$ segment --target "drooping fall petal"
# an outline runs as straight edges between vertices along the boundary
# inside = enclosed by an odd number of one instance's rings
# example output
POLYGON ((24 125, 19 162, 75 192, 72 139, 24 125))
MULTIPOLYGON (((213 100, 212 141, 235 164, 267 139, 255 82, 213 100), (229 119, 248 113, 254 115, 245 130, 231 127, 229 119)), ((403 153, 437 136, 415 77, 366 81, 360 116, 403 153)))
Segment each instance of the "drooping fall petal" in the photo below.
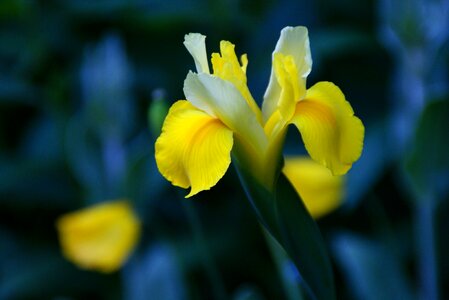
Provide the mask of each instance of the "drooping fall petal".
POLYGON ((283 172, 295 188, 300 196, 312 217, 317 218, 324 216, 339 206, 343 198, 344 190, 344 176, 332 176, 330 170, 309 158, 297 156, 299 157, 286 157, 283 172))
POLYGON ((174 185, 184 188, 191 187, 191 192, 185 197, 190 197, 203 190, 207 190, 214 186, 225 173, 229 166, 231 161, 230 153, 233 145, 233 132, 218 119, 209 115, 195 107, 187 101, 182 100, 173 104, 165 120, 160 137, 157 139, 155 147, 155 155, 158 168, 162 175, 174 185))
POLYGON ((107 202, 64 215, 58 219, 57 224, 60 241, 64 255, 71 261, 80 267, 86 269, 97 270, 103 272, 112 272, 120 268, 126 260, 135 246, 139 238, 140 232, 140 223, 128 202, 124 201, 115 201, 113 202, 107 202))
POLYGON ((363 147, 364 127, 361 121, 355 116, 352 108, 345 98, 340 89, 332 83, 328 82, 320 82, 307 90, 307 94, 304 100, 298 102, 296 106, 296 113, 290 122, 294 123, 300 132, 306 148, 312 158, 316 161, 329 168, 334 175, 343 175, 350 169, 353 163, 360 157, 363 147))
MULTIPOLYGON (((281 97, 282 88, 276 76, 276 56, 279 53, 286 57, 290 56, 297 70, 297 76, 295 76, 298 85, 303 90, 305 89, 306 79, 311 70, 312 62, 310 51, 309 41, 307 28, 301 26, 297 27, 285 27, 282 31, 273 54, 273 65, 268 86, 264 96, 264 100, 262 109, 264 120, 268 120, 278 107, 278 102, 281 97)), ((297 101, 298 99, 293 99, 297 101)))

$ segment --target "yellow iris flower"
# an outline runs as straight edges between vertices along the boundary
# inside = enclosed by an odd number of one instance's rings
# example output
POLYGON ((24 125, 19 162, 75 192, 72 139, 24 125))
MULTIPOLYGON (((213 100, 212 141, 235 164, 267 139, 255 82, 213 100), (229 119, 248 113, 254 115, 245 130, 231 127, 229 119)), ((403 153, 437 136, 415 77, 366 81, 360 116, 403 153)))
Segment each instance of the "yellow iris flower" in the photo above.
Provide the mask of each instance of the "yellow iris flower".
POLYGON ((140 233, 140 222, 127 201, 113 201, 103 203, 63 215, 58 219, 57 224, 61 246, 65 257, 83 269, 87 269, 96 270, 107 273, 115 271, 121 267, 133 250, 139 239, 140 233))
POLYGON ((210 72, 205 45, 205 36, 196 33, 186 34, 184 44, 194 59, 197 72, 189 72, 184 82, 184 93, 187 100, 179 100, 173 104, 164 122, 161 134, 155 144, 155 154, 158 167, 162 175, 174 185, 184 188, 191 188, 189 197, 214 186, 226 172, 231 162, 231 155, 262 184, 271 190, 275 181, 283 144, 288 125, 293 124, 298 128, 306 148, 312 159, 328 168, 335 175, 345 174, 360 156, 363 147, 364 127, 361 121, 355 116, 352 108, 339 88, 330 82, 320 82, 306 90, 306 79, 311 70, 312 63, 307 29, 303 27, 286 27, 282 31, 272 56, 272 69, 268 87, 265 93, 262 109, 258 107, 247 86, 246 70, 248 63, 247 55, 242 55, 238 60, 233 44, 227 41, 220 41, 220 53, 212 53, 212 73, 210 72))

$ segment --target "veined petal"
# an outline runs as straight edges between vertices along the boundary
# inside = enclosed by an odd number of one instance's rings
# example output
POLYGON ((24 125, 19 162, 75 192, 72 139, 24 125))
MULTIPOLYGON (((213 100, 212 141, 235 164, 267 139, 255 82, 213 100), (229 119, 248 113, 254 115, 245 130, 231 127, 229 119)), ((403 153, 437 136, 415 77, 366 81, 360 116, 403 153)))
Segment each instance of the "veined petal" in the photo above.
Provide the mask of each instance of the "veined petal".
POLYGON ((127 201, 122 200, 120 201, 106 202, 74 212, 63 215, 58 219, 57 224, 61 246, 65 257, 82 268, 96 270, 104 272, 111 272, 116 270, 121 267, 128 257, 138 241, 140 234, 140 223, 133 212, 131 207, 127 201))
POLYGON ((252 151, 255 153, 262 151, 267 146, 267 139, 262 126, 258 121, 256 116, 235 86, 230 82, 208 74, 197 74, 190 72, 187 77, 184 83, 184 92, 187 99, 196 107, 219 119, 237 135, 239 139, 245 142, 247 147, 252 147, 252 151))
POLYGON ((312 158, 316 161, 329 168, 334 175, 343 175, 350 169, 353 163, 360 157, 363 147, 364 127, 361 121, 355 116, 352 108, 345 98, 340 89, 332 83, 328 82, 320 82, 307 90, 307 94, 305 99, 297 103, 295 114, 290 123, 294 123, 300 132, 306 148, 312 158))
POLYGON ((300 196, 309 212, 314 218, 318 218, 327 214, 339 206, 343 198, 344 190, 344 176, 333 176, 329 170, 323 166, 308 158, 299 156, 297 157, 286 157, 284 161, 285 162, 283 170, 284 173, 295 188, 300 196))
POLYGON ((198 73, 205 73, 209 74, 210 73, 208 64, 208 60, 207 55, 205 43, 205 36, 198 33, 192 33, 185 35, 184 44, 187 49, 194 59, 196 67, 198 73))
POLYGON ((268 86, 264 96, 264 100, 262 108, 263 116, 265 121, 269 119, 272 114, 278 107, 278 103, 282 90, 282 88, 276 77, 276 73, 275 58, 277 53, 281 53, 285 56, 291 56, 295 65, 297 70, 297 74, 296 78, 298 86, 304 91, 306 78, 311 71, 312 61, 310 51, 309 41, 307 28, 301 26, 297 27, 285 27, 282 31, 273 54, 273 65, 268 86))
POLYGON ((157 139, 155 147, 155 155, 158 168, 162 175, 174 185, 184 188, 191 187, 191 192, 185 197, 190 197, 203 190, 208 190, 213 186, 222 178, 229 166, 231 161, 230 153, 233 145, 233 136, 232 131, 228 128, 218 119, 209 115, 195 107, 187 101, 182 100, 173 104, 165 120, 160 137, 157 139))
POLYGON ((273 66, 276 79, 280 88, 279 100, 277 99, 276 109, 272 111, 270 117, 265 120, 264 129, 269 141, 267 152, 268 161, 266 162, 268 170, 275 170, 277 166, 276 160, 275 158, 280 156, 282 152, 283 141, 284 141, 288 125, 296 110, 296 103, 304 97, 306 92, 305 85, 305 79, 298 78, 299 75, 297 66, 292 55, 285 55, 280 52, 273 54, 273 66))
POLYGON ((248 105, 254 113, 261 124, 262 122, 262 114, 257 104, 253 98, 248 88, 247 83, 246 70, 248 63, 248 59, 245 53, 241 58, 241 65, 235 52, 235 45, 227 41, 220 41, 220 49, 221 55, 218 53, 213 53, 211 61, 213 68, 213 74, 220 78, 231 82, 238 90, 246 101, 248 105))
POLYGON ((298 78, 298 71, 293 56, 280 53, 275 53, 273 61, 273 65, 277 81, 281 89, 277 104, 277 108, 285 120, 290 120, 294 113, 296 105, 295 104, 304 97, 306 91, 305 84, 305 80, 298 78))

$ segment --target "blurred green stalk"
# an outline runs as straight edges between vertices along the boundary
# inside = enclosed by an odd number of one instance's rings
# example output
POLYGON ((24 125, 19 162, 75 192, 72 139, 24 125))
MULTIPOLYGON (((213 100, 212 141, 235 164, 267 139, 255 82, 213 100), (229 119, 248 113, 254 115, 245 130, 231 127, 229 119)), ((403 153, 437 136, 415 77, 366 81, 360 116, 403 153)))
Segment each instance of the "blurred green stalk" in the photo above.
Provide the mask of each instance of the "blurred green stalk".
POLYGON ((219 300, 227 300, 224 284, 217 267, 213 259, 210 254, 201 224, 201 223, 195 208, 190 201, 186 201, 186 199, 181 199, 185 201, 179 201, 181 202, 187 216, 188 220, 194 239, 199 251, 202 258, 201 261, 208 277, 212 288, 213 298, 219 300))
POLYGON ((292 273, 292 270, 288 268, 294 265, 284 250, 280 245, 271 235, 265 228, 261 226, 261 229, 263 232, 274 261, 279 275, 280 275, 282 284, 287 298, 285 299, 292 300, 304 300, 299 283, 295 279, 292 273))
POLYGON ((148 109, 147 114, 148 125, 151 132, 156 139, 161 133, 162 126, 169 109, 169 106, 166 100, 165 95, 165 91, 161 89, 155 89, 152 94, 152 100, 150 104, 148 109))
POLYGON ((422 199, 416 206, 416 216, 415 214, 418 259, 419 273, 421 285, 421 299, 432 300, 436 300, 439 298, 438 293, 438 282, 436 260, 435 235, 434 226, 434 203, 433 199, 422 199))

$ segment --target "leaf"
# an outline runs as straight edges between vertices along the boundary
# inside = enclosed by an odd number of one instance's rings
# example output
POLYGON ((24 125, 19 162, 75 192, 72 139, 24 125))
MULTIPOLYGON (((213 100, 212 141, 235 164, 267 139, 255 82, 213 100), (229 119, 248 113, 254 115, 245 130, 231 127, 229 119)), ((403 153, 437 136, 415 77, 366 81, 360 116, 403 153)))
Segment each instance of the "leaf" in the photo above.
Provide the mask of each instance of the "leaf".
POLYGON ((264 230, 264 234, 272 255, 278 271, 279 276, 280 275, 282 284, 286 295, 286 299, 291 300, 303 300, 302 291, 299 285, 298 272, 296 268, 280 244, 274 239, 272 235, 268 234, 266 230, 264 230))
POLYGON ((317 225, 308 212, 296 191, 286 177, 281 173, 276 186, 276 206, 277 220, 281 230, 282 238, 281 243, 292 258, 305 282, 315 295, 317 299, 335 299, 333 275, 330 261, 326 250, 325 245, 317 225))
POLYGON ((414 299, 410 287, 405 279, 404 271, 401 267, 399 258, 394 256, 394 251, 391 251, 381 244, 377 242, 348 233, 339 233, 333 240, 333 248, 347 281, 347 285, 351 287, 350 291, 354 293, 356 299, 365 299, 369 300, 382 299, 414 299))
POLYGON ((234 158, 234 162, 248 198, 260 221, 282 246, 293 261, 299 272, 302 279, 303 290, 307 293, 310 299, 335 299, 335 291, 332 270, 329 258, 326 251, 325 245, 317 225, 308 212, 299 196, 285 176, 281 173, 275 187, 275 191, 271 192, 256 181, 245 169, 240 167, 238 161, 234 158))
POLYGON ((126 299, 135 300, 141 300, 148 299, 149 295, 154 299, 165 299, 169 300, 186 299, 186 291, 180 268, 177 262, 174 251, 169 245, 163 244, 156 244, 144 252, 139 254, 134 255, 125 268, 123 277, 125 289, 126 299))
POLYGON ((276 218, 275 210, 275 206, 274 195, 258 182, 249 174, 245 168, 243 168, 236 157, 233 157, 232 160, 237 172, 241 183, 244 189, 249 201, 255 212, 259 220, 265 227, 271 235, 272 234, 279 242, 280 234, 276 218))
POLYGON ((88 129, 87 121, 81 116, 74 116, 68 123, 65 143, 66 157, 68 165, 76 178, 88 194, 87 199, 92 200, 105 199, 107 194, 105 184, 105 179, 102 170, 102 162, 100 150, 98 146, 98 142, 92 136, 88 129))
POLYGON ((411 187, 419 199, 434 199, 439 200, 444 198, 449 191, 449 141, 448 137, 449 129, 449 101, 436 101, 428 104, 423 112, 416 131, 415 138, 411 154, 408 159, 406 164, 406 168, 412 182, 411 187))

